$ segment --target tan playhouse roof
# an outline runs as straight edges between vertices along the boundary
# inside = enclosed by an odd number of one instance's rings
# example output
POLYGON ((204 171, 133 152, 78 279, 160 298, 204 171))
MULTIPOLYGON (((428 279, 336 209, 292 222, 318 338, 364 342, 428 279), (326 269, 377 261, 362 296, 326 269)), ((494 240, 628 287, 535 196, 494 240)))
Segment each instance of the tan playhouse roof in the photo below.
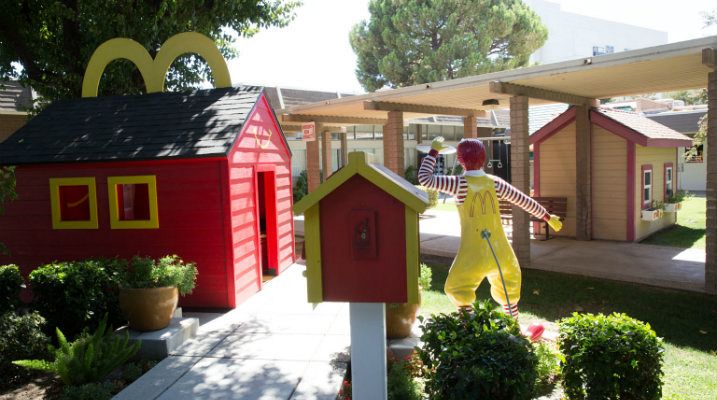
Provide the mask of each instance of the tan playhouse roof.
POLYGON ((467 115, 478 113, 485 109, 483 102, 489 99, 498 99, 498 108, 507 108, 511 95, 529 95, 531 105, 560 102, 578 104, 602 98, 705 87, 710 69, 704 64, 714 63, 714 51, 706 52, 707 61, 703 61, 703 49, 717 49, 717 36, 703 38, 642 49, 569 61, 424 84, 355 96, 333 99, 289 108, 288 115, 282 116, 284 122, 309 120, 313 117, 318 122, 334 122, 338 124, 348 124, 360 122, 365 118, 370 123, 377 123, 386 118, 386 111, 393 109, 404 112, 404 118, 409 119, 429 115, 467 115))

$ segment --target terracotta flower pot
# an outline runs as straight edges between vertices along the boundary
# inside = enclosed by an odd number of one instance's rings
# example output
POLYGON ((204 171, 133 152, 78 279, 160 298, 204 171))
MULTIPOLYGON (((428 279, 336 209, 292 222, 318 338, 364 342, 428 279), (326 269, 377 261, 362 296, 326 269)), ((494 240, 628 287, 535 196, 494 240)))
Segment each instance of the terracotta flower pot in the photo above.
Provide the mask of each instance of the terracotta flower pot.
POLYGON ((388 339, 399 339, 408 337, 411 333, 411 329, 417 317, 421 299, 419 290, 419 302, 415 304, 413 303, 386 303, 386 335, 388 339))
POLYGON ((148 288, 137 289, 127 288, 120 289, 119 298, 120 309, 128 320, 130 328, 140 331, 150 331, 162 329, 168 326, 178 303, 178 292, 177 287, 148 288))

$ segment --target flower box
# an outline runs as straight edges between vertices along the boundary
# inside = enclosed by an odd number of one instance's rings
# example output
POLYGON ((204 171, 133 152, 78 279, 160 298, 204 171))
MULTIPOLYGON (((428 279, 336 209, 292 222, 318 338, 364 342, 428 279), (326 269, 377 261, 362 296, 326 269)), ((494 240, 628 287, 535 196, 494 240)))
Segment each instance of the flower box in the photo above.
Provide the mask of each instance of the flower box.
POLYGON ((662 210, 660 209, 647 209, 641 211, 641 219, 644 221, 654 221, 660 219, 662 216, 662 210))
POLYGON ((664 206, 664 211, 668 213, 674 213, 680 210, 681 210, 682 206, 681 203, 665 203, 664 206))

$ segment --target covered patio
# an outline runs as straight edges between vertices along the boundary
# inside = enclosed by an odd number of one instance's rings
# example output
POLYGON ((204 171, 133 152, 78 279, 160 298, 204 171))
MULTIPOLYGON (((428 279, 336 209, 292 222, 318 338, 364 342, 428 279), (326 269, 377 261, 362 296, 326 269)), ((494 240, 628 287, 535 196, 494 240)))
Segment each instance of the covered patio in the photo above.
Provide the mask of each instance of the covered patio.
MULTIPOLYGON (((430 83, 325 101, 291 108, 280 118, 283 126, 294 127, 305 122, 315 122, 319 141, 306 141, 309 191, 319 185, 320 158, 324 160, 323 179, 330 175, 331 133, 340 131, 343 126, 362 124, 384 124, 383 147, 385 166, 399 174, 404 172, 403 130, 404 120, 430 115, 456 115, 464 118, 464 137, 478 137, 475 119, 491 108, 509 108, 511 124, 511 166, 512 184, 524 192, 530 191, 528 129, 528 106, 549 103, 566 103, 576 107, 576 227, 576 240, 592 240, 591 169, 591 125, 588 121, 589 110, 605 98, 708 87, 708 142, 717 143, 717 36, 559 63, 430 83)), ((717 152, 708 152, 706 159, 707 173, 707 207, 706 258, 704 274, 705 292, 717 294, 717 152)), ((528 214, 516 212, 513 217, 513 247, 522 265, 530 266, 531 250, 528 214)), ((347 139, 343 133, 342 144, 347 139)))

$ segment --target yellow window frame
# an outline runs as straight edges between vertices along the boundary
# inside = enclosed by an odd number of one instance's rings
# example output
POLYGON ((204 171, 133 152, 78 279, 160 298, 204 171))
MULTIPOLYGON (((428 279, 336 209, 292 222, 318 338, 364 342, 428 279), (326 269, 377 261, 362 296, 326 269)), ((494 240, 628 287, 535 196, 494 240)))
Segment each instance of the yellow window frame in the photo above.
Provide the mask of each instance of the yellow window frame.
POLYGON ((142 175, 140 176, 123 176, 107 177, 107 183, 109 204, 110 220, 110 225, 111 229, 159 229, 158 207, 156 181, 156 175, 142 175), (148 186, 150 220, 142 220, 124 221, 119 219, 119 200, 117 194, 117 185, 124 185, 127 184, 147 184, 148 186))
POLYGON ((51 211, 52 217, 52 226, 54 230, 69 229, 98 229, 98 216, 97 207, 96 184, 94 177, 75 177, 71 178, 49 178, 51 211), (88 186, 88 195, 90 215, 90 219, 85 221, 63 221, 61 218, 60 195, 60 186, 88 186))

